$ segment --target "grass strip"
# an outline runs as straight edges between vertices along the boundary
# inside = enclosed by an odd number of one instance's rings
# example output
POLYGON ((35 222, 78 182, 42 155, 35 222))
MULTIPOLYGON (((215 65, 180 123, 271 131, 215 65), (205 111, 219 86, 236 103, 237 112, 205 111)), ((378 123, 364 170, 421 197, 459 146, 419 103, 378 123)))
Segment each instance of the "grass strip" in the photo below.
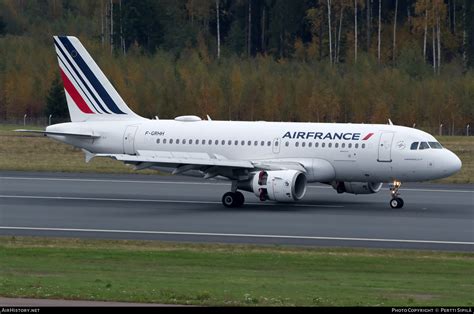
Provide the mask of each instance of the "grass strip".
POLYGON ((58 298, 70 299, 212 305, 248 306, 471 306, 474 302, 474 254, 466 253, 364 249, 297 248, 291 247, 211 244, 182 244, 152 241, 89 240, 20 237, 0 237, 0 295, 6 297, 58 298))

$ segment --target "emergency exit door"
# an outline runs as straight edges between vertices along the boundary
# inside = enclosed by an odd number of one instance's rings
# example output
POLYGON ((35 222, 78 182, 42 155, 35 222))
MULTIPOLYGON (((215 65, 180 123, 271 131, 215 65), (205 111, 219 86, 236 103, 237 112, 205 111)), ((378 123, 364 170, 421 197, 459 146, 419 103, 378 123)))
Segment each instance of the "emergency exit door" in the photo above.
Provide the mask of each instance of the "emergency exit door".
POLYGON ((275 138, 273 141, 273 152, 274 154, 278 154, 280 151, 280 140, 279 138, 275 138))

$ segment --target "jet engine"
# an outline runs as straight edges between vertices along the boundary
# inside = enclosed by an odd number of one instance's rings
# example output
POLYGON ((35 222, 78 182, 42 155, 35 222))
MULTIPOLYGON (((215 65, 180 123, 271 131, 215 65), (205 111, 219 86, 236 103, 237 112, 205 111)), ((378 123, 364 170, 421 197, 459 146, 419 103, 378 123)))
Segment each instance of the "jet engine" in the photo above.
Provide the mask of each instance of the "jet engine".
POLYGON ((253 174, 250 180, 239 184, 238 188, 244 190, 251 192, 258 196, 261 201, 270 200, 281 202, 293 202, 301 199, 305 196, 307 182, 305 174, 299 171, 293 170, 279 170, 277 171, 259 171, 253 174))
POLYGON ((333 188, 337 190, 338 194, 339 193, 362 194, 371 194, 379 192, 381 190, 383 183, 381 182, 342 182, 336 181, 332 183, 333 188))

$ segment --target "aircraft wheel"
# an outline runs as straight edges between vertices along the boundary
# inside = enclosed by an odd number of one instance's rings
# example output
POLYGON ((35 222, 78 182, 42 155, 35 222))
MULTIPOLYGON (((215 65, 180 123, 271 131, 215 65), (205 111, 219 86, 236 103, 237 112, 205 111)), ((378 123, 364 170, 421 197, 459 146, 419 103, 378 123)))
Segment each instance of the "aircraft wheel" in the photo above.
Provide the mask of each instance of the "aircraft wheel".
POLYGON ((399 198, 393 198, 390 202, 391 209, 392 208, 402 208, 404 204, 404 203, 403 199, 399 198))
POLYGON ((236 207, 236 204, 238 204, 238 196, 236 195, 237 194, 232 192, 228 192, 224 194, 222 198, 222 202, 224 206, 229 208, 236 207))
POLYGON ((236 193, 235 191, 236 201, 237 201, 235 207, 240 207, 244 204, 245 200, 245 198, 243 194, 241 192, 237 191, 236 193))

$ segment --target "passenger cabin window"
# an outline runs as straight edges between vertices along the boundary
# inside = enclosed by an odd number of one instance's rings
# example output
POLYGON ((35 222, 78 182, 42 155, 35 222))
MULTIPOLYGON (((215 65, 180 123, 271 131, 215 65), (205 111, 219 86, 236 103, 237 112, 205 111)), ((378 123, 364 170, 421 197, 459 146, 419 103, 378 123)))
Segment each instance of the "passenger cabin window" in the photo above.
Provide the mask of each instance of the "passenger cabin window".
POLYGON ((258 141, 254 141, 254 146, 258 146, 258 141))
POLYGON ((170 139, 169 143, 172 144, 173 144, 173 139, 170 139))
POLYGON ((420 148, 420 150, 429 149, 429 146, 427 142, 420 142, 419 150, 420 148))
POLYGON ((232 145, 232 141, 230 140, 228 140, 228 145, 232 145))
POLYGON ((302 142, 302 147, 305 147, 306 143, 304 142, 302 142))
POLYGON ((160 139, 159 137, 156 141, 157 144, 160 144, 160 139))
POLYGON ((365 143, 363 143, 361 147, 362 147, 363 150, 365 147, 365 143))
POLYGON ((271 146, 271 141, 267 141, 267 146, 271 146))
POLYGON ((413 150, 417 150, 418 146, 418 142, 413 142, 411 145, 410 149, 413 150))
POLYGON ((233 142, 235 143, 233 144, 237 146, 238 144, 238 140, 236 140, 233 142))
POLYGON ((430 147, 434 149, 441 149, 443 148, 440 143, 436 142, 428 142, 430 147))
POLYGON ((338 148, 338 145, 340 144, 336 143, 335 144, 335 148, 338 148))
POLYGON ((285 144, 286 148, 287 147, 289 146, 289 142, 287 141, 285 144))

